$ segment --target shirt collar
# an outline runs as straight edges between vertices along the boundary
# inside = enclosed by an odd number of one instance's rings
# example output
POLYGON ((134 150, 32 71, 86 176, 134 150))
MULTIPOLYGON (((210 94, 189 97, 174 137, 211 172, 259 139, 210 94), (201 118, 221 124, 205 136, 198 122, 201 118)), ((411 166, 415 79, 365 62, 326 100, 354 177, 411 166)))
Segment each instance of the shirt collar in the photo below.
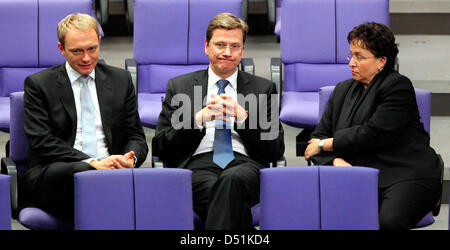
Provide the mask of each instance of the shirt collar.
MULTIPOLYGON (((81 74, 72 68, 67 61, 66 61, 65 65, 68 76, 71 84, 73 84, 81 75, 81 74)), ((95 68, 89 75, 91 78, 95 80, 95 68)))
MULTIPOLYGON (((209 88, 215 85, 218 80, 223 79, 221 78, 215 74, 211 68, 212 67, 208 67, 208 86, 209 88)), ((238 71, 236 68, 236 71, 229 77, 224 80, 229 80, 229 86, 230 86, 235 90, 237 90, 237 79, 238 71)))

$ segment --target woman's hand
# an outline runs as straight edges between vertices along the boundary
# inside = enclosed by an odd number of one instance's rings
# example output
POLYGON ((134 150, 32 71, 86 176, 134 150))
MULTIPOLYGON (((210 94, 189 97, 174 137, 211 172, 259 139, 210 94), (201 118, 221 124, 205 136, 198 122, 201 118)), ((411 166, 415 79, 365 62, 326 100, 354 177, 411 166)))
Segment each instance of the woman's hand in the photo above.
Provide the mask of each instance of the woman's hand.
POLYGON ((308 145, 305 151, 304 155, 306 160, 308 161, 310 158, 311 157, 319 153, 320 153, 320 149, 318 143, 319 145, 320 139, 312 138, 314 139, 312 139, 308 141, 308 145))
MULTIPOLYGON (((321 152, 321 150, 319 146, 320 139, 314 138, 309 141, 308 140, 308 145, 306 149, 304 154, 307 161, 309 160, 309 158, 321 152)), ((327 151, 332 152, 333 150, 333 138, 326 138, 328 139, 323 139, 323 151, 327 151)))

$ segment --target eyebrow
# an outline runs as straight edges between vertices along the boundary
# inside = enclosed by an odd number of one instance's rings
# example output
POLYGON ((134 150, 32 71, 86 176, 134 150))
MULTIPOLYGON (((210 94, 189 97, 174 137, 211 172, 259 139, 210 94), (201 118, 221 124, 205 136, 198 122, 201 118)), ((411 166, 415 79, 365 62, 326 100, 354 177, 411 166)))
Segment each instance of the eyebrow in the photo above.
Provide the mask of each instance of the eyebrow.
MULTIPOLYGON (((67 50, 72 51, 79 51, 79 50, 83 51, 83 49, 79 48, 71 48, 67 50)), ((98 48, 98 45, 94 45, 89 47, 88 46, 87 50, 90 49, 94 48, 98 48)))

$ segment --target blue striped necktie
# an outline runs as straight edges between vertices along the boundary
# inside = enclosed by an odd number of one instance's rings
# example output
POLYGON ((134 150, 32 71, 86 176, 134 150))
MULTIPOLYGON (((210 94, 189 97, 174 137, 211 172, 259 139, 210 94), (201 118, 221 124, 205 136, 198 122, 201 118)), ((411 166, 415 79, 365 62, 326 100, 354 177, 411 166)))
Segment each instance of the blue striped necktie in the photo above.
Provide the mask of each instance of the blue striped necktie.
POLYGON ((96 132, 95 115, 95 111, 88 85, 89 77, 88 75, 83 75, 79 78, 81 81, 81 92, 80 96, 81 110, 82 132, 82 152, 83 152, 93 158, 97 158, 97 143, 96 132))
MULTIPOLYGON (((225 121, 220 120, 216 120, 216 125, 214 138, 213 149, 213 162, 220 167, 224 168, 235 158, 233 152, 231 138, 231 131, 229 127, 225 121)), ((225 93, 225 87, 230 83, 226 80, 221 79, 217 83, 219 87, 218 95, 225 93)))

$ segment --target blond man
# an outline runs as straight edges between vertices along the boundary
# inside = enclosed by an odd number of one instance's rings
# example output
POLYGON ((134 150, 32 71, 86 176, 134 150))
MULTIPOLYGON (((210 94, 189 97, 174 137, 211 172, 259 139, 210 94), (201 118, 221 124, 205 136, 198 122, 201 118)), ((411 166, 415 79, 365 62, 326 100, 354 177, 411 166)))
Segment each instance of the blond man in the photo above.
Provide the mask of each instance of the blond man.
POLYGON ((68 16, 59 23, 57 30, 59 41, 57 45, 66 60, 64 64, 58 65, 29 76, 25 81, 24 106, 24 127, 30 146, 28 168, 20 183, 22 195, 19 202, 23 205, 34 205, 54 215, 73 220, 73 174, 82 171, 100 169, 110 169, 139 167, 146 159, 148 149, 138 113, 134 88, 129 73, 122 69, 98 63, 101 39, 96 20, 89 15, 76 13, 68 16))

